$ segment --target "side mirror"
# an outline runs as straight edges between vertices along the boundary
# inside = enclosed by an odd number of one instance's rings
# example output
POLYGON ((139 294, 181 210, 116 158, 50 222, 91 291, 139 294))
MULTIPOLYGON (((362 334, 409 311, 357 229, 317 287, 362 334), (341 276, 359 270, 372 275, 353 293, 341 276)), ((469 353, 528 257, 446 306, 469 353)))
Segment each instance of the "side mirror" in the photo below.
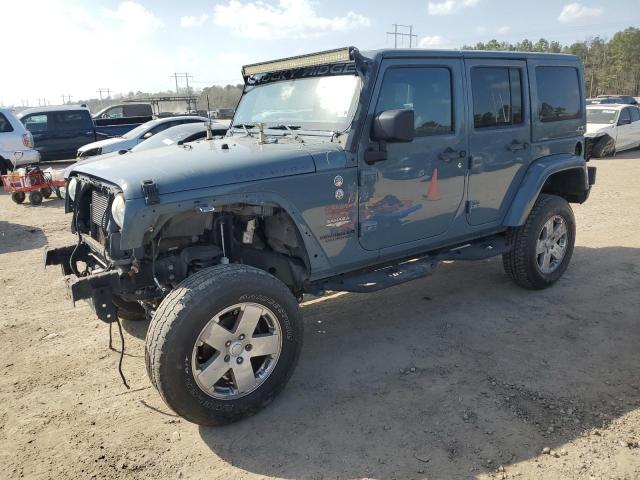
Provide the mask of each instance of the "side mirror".
POLYGON ((123 149, 122 149, 118 151, 118 154, 122 155, 128 153, 129 150, 123 149))
POLYGON ((147 139, 154 135, 153 134, 152 132, 148 132, 144 134, 142 138, 145 139, 147 139))
POLYGON ((390 142, 411 142, 414 138, 414 109, 394 109, 381 112, 374 118, 372 129, 372 137, 376 140, 390 142))

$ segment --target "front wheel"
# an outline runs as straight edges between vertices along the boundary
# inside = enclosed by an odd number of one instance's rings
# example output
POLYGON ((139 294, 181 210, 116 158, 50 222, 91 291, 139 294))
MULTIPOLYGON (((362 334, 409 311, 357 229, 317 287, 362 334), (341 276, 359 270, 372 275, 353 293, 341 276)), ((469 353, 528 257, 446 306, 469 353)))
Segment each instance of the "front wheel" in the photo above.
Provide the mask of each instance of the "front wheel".
POLYGON ((184 280, 162 302, 151 321, 145 347, 145 360, 151 381, 169 407, 189 421, 202 425, 220 425, 236 421, 255 413, 267 405, 283 388, 294 370, 302 345, 303 330, 300 310, 296 299, 284 284, 266 272, 245 265, 219 265, 201 271, 184 280))
POLYGON ((511 231, 510 235, 513 247, 508 253, 503 254, 503 263, 505 271, 520 286, 530 289, 543 289, 555 283, 563 274, 567 268, 573 252, 575 241, 575 220, 572 210, 567 201, 560 197, 554 195, 540 194, 524 225, 511 231))

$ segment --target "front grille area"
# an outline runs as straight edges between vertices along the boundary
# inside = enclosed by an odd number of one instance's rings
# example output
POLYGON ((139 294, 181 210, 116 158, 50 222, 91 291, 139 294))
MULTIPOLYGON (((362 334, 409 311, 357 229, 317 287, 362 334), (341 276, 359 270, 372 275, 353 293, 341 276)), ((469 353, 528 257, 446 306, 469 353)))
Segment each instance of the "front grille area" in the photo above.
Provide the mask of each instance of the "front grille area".
POLYGON ((104 243, 106 230, 110 212, 109 211, 109 203, 110 197, 107 193, 97 189, 92 189, 91 194, 90 214, 91 222, 91 236, 102 243, 104 243))

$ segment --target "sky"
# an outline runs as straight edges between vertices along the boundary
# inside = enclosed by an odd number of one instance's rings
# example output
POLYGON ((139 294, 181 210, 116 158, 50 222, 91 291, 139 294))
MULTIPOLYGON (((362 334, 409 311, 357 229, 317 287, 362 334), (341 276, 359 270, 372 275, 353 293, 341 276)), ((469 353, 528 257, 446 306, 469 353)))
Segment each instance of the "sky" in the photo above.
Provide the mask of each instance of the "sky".
MULTIPOLYGON (((191 86, 200 88, 214 84, 241 83, 240 67, 245 64, 352 45, 362 50, 393 47, 393 24, 412 24, 418 46, 429 48, 455 48, 491 39, 514 42, 527 38, 534 41, 541 37, 567 44, 595 36, 608 37, 629 26, 640 27, 640 0, 450 0, 181 0, 0 0, 0 28, 3 34, 3 45, 0 55, 0 105, 37 105, 45 99, 52 104, 62 103, 62 95, 71 95, 72 100, 98 98, 98 89, 109 89, 112 93, 145 92, 175 90, 174 72, 189 72, 191 86)), ((186 86, 182 78, 179 88, 186 86)))

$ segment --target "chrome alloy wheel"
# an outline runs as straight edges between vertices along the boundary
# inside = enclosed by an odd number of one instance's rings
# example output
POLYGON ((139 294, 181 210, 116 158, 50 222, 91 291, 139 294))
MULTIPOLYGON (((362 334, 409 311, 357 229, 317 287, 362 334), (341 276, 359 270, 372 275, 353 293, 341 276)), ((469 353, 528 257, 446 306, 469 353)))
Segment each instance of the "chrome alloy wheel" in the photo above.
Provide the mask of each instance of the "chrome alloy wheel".
POLYGON ((566 224, 562 216, 556 215, 552 217, 543 225, 538 237, 536 245, 536 259, 539 270, 544 274, 549 274, 556 270, 561 263, 567 251, 568 239, 568 232, 566 224))
POLYGON ((195 343, 192 355, 192 370, 195 381, 201 389, 213 398, 227 400, 239 398, 252 392, 265 382, 276 366, 282 347, 281 329, 275 315, 270 309, 256 303, 240 303, 225 309, 213 317, 202 330, 195 343))

